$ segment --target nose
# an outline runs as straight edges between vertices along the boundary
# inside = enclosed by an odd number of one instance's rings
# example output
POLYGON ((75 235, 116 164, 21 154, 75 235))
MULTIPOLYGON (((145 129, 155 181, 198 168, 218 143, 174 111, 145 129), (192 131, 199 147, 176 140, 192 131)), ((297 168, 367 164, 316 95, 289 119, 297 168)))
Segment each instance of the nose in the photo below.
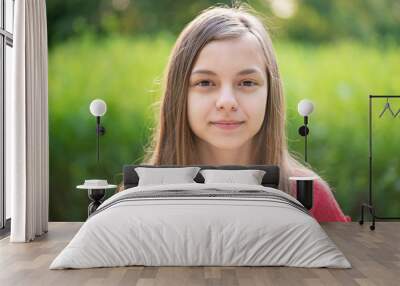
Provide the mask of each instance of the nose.
POLYGON ((238 103, 235 97, 234 92, 232 88, 226 87, 221 90, 221 93, 218 98, 216 102, 216 106, 217 110, 234 111, 238 110, 238 103))

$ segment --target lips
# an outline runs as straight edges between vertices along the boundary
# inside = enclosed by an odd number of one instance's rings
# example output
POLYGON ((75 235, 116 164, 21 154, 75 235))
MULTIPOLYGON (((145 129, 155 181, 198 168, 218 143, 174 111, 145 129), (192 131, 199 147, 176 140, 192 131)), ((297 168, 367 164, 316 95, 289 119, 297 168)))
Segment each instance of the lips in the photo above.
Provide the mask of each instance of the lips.
POLYGON ((245 122, 243 121, 214 121, 216 122, 211 122, 212 125, 225 130, 230 130, 235 129, 242 125, 245 122))
POLYGON ((245 122, 243 121, 231 121, 233 120, 229 121, 222 120, 220 121, 212 121, 211 123, 226 124, 239 124, 245 122))

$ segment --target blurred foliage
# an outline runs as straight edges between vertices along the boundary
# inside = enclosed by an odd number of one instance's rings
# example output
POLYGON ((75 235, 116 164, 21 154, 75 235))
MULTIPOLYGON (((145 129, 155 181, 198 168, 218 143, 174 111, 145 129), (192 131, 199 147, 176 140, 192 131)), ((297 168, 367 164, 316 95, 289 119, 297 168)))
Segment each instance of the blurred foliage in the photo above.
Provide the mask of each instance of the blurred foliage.
POLYGON ((281 21, 281 29, 277 32, 284 35, 292 40, 307 42, 324 42, 341 40, 345 39, 352 40, 356 40, 369 43, 387 42, 395 41, 399 42, 400 38, 400 1, 396 0, 350 0, 321 1, 319 0, 300 0, 295 14, 290 18, 281 21))
MULTIPOLYGON (((94 33, 100 36, 105 36, 116 33, 124 35, 141 34, 153 34, 162 31, 167 31, 171 33, 178 33, 199 11, 217 2, 209 0, 182 0, 178 1, 172 0, 153 1, 145 0, 76 0, 52 0, 47 2, 49 45, 51 46, 55 43, 63 41, 72 36, 80 35, 83 33, 94 33)), ((219 3, 230 3, 230 1, 219 1, 219 3)))
MULTIPOLYGON (((85 190, 76 190, 75 186, 90 178, 107 178, 110 183, 117 184, 122 180, 122 165, 140 162, 157 114, 155 103, 161 94, 160 83, 170 50, 175 40, 170 34, 161 34, 150 37, 112 36, 100 39, 91 34, 68 41, 51 49, 49 54, 50 186, 50 221, 84 221, 87 216, 88 197, 85 190), (102 120, 107 132, 101 139, 100 164, 96 163, 96 144, 95 119, 89 112, 89 103, 96 98, 102 98, 107 102, 108 110, 102 120)), ((307 98, 314 101, 316 110, 310 117, 309 162, 332 187, 335 195, 344 212, 357 220, 361 201, 367 200, 368 174, 368 94, 399 94, 400 86, 400 48, 393 44, 385 47, 370 47, 354 42, 342 42, 331 45, 307 45, 284 41, 277 42, 275 47, 284 82, 287 108, 289 146, 294 153, 303 154, 303 140, 297 133, 297 128, 303 123, 297 112, 297 104, 300 99, 307 98)), ((385 102, 379 101, 374 104, 374 193, 380 215, 399 215, 400 205, 400 167, 397 143, 400 139, 400 132, 396 131, 400 117, 394 119, 387 117, 377 118, 385 102)), ((400 100, 391 100, 394 110, 400 109, 400 100)), ((107 194, 112 196, 113 190, 107 194)))
MULTIPOLYGON (((400 0, 331 0, 327 1, 313 0, 248 0, 243 2, 247 2, 263 15, 265 16, 275 38, 307 42, 330 42, 344 39, 378 43, 395 41, 400 42, 400 0)), ((73 36, 78 36, 84 33, 93 33, 105 37, 111 34, 132 35, 144 34, 146 35, 157 34, 162 31, 177 35, 187 23, 191 21, 200 11, 212 5, 221 4, 232 4, 229 0, 218 1, 206 0, 159 0, 155 1, 143 0, 49 0, 47 4, 47 13, 49 44, 51 48, 57 43, 62 42, 73 36)))

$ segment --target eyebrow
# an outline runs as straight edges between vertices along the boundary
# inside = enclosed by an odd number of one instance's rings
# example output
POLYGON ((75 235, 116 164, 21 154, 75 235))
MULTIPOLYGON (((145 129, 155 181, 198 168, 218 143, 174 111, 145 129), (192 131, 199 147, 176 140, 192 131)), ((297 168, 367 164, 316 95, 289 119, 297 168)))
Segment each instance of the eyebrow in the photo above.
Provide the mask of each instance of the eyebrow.
MULTIPOLYGON (((255 73, 260 73, 258 69, 250 68, 249 69, 245 69, 239 72, 237 75, 247 75, 255 73)), ((199 69, 201 70, 196 70, 191 74, 204 74, 215 75, 217 74, 209 70, 205 70, 199 69)))

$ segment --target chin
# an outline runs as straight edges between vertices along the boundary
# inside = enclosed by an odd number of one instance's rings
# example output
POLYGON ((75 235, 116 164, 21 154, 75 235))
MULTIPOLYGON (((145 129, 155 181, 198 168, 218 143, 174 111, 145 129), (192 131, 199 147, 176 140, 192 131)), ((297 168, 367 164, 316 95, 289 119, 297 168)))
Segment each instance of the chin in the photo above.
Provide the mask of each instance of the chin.
POLYGON ((216 138, 211 139, 213 140, 209 140, 207 141, 208 143, 216 148, 226 150, 235 150, 243 146, 247 141, 248 140, 236 140, 233 138, 221 138, 220 140, 216 140, 216 138))

